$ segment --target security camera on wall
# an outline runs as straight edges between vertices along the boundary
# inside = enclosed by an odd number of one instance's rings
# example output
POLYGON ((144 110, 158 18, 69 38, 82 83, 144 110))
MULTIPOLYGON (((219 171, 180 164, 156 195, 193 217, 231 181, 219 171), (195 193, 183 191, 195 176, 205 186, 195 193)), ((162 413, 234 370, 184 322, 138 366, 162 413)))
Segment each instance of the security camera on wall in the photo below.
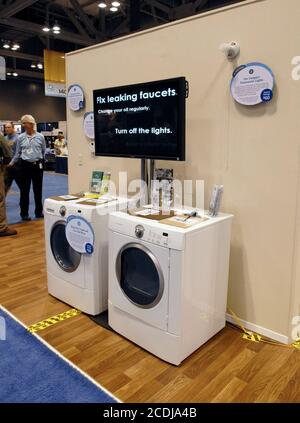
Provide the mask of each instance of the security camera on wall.
POLYGON ((235 41, 231 41, 231 42, 221 44, 219 48, 222 52, 224 52, 228 60, 233 60, 239 55, 240 51, 240 47, 239 43, 235 41))

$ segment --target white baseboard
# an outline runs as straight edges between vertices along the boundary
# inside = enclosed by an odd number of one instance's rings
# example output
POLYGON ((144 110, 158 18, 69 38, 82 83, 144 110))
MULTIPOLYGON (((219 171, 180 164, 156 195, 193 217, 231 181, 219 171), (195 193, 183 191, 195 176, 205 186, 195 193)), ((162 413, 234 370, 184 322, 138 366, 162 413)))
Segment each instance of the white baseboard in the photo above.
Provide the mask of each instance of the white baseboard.
MULTIPOLYGON (((260 326, 242 319, 239 319, 246 329, 257 333, 261 335, 283 344, 289 344, 289 337, 266 328, 260 326)), ((228 322, 238 326, 238 325, 235 319, 228 313, 226 313, 226 319, 228 322)))

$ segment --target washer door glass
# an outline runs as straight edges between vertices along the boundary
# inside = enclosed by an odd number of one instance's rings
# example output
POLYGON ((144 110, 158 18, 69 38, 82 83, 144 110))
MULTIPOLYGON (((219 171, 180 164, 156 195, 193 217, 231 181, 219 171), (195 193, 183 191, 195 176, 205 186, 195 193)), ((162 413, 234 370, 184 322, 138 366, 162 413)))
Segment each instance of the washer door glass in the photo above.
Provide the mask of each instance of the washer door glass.
POLYGON ((61 269, 67 272, 74 272, 78 267, 80 263, 81 259, 81 254, 75 251, 70 245, 67 240, 65 233, 66 222, 62 221, 58 221, 53 227, 52 229, 50 238, 51 248, 54 258, 61 269))
POLYGON ((151 251, 142 244, 134 243, 128 244, 120 250, 117 260, 117 273, 121 289, 129 300, 136 305, 143 308, 150 308, 155 306, 162 297, 164 284, 162 272, 159 263, 151 251))

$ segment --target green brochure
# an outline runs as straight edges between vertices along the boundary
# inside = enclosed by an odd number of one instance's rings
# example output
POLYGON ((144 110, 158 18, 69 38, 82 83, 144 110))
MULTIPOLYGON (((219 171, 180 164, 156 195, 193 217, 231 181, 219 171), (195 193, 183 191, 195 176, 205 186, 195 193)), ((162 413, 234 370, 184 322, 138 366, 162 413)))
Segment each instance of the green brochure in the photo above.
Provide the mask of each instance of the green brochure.
POLYGON ((109 191, 110 181, 111 177, 111 173, 109 172, 104 172, 103 175, 102 181, 100 194, 103 195, 108 193, 109 191))
POLYGON ((92 193, 100 193, 101 191, 102 180, 103 176, 103 172, 101 171, 93 171, 92 174, 91 185, 90 189, 92 193))

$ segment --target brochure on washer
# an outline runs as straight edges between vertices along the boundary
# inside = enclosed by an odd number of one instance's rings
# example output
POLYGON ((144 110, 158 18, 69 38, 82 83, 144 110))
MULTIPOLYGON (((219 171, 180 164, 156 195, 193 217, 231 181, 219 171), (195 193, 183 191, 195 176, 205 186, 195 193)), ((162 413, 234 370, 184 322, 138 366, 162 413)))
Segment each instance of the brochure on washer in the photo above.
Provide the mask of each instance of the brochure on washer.
POLYGON ((161 223, 182 228, 188 228, 190 227, 208 220, 208 218, 206 217, 197 216, 193 217, 190 217, 190 215, 176 215, 174 216, 160 221, 160 224, 161 223))
POLYGON ((147 207, 141 210, 138 210, 133 213, 136 216, 140 217, 159 221, 160 223, 178 227, 183 228, 188 228, 195 225, 205 221, 209 218, 205 217, 199 216, 191 216, 190 212, 184 213, 173 214, 177 212, 174 210, 165 211, 147 207))
POLYGON ((61 200, 67 201, 76 200, 80 198, 79 196, 69 195, 62 195, 58 196, 50 197, 52 199, 58 201, 63 201, 61 200))
POLYGON ((174 211, 170 210, 161 210, 154 208, 145 208, 138 210, 128 213, 135 216, 152 220, 160 221, 166 218, 166 217, 170 217, 174 215, 174 211))
POLYGON ((80 202, 78 204, 90 205, 94 205, 95 206, 111 202, 116 200, 118 198, 108 195, 104 195, 99 198, 87 198, 87 199, 80 202))
POLYGON ((74 200, 79 198, 73 195, 62 195, 58 197, 62 198, 60 199, 69 200, 74 200))
POLYGON ((160 210, 155 209, 151 209, 147 208, 148 209, 139 210, 135 212, 135 215, 145 217, 145 216, 158 215, 160 214, 160 210))

